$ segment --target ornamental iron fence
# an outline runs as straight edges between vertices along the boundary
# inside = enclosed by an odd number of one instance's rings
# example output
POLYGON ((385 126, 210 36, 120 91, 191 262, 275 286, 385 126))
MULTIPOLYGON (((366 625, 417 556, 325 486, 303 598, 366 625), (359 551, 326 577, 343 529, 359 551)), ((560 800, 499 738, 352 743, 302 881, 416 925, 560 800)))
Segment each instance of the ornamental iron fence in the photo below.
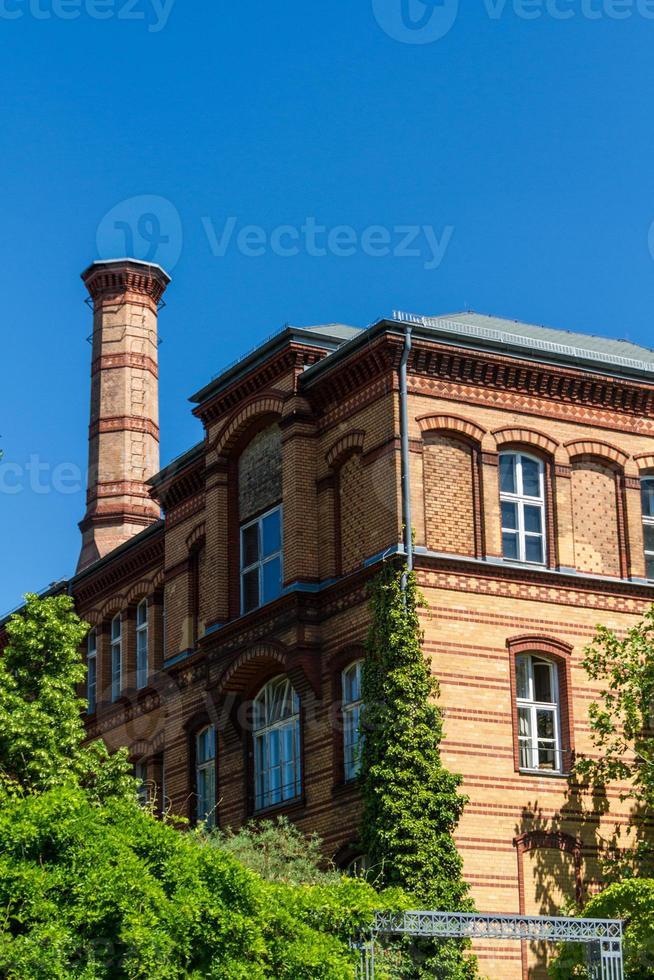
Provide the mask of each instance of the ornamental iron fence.
POLYGON ((400 914, 377 913, 371 931, 357 945, 360 952, 360 961, 357 973, 358 980, 375 980, 375 947, 377 938, 399 936, 441 939, 464 938, 469 939, 531 941, 584 944, 587 949, 587 963, 591 980, 624 980, 622 943, 623 939, 623 924, 621 920, 534 916, 521 916, 423 911, 408 911, 400 914))

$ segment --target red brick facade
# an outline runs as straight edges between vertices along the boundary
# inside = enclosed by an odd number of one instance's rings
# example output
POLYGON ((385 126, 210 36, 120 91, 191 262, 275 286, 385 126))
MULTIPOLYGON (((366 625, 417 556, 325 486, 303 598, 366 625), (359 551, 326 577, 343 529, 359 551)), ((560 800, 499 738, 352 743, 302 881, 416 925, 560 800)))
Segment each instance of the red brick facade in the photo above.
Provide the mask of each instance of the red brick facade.
MULTIPOLYGON (((98 631, 98 707, 88 720, 89 737, 103 736, 112 747, 127 745, 135 762, 146 760, 150 778, 173 812, 195 817, 194 735, 208 723, 217 731, 216 817, 221 826, 237 826, 256 813, 251 702, 266 681, 281 674, 289 676, 301 702, 301 793, 270 812, 287 812, 304 830, 319 832, 329 853, 344 861, 356 855, 360 801, 357 785, 344 779, 341 671, 362 655, 369 619, 365 587, 384 556, 401 550, 402 526, 398 366, 404 343, 402 324, 384 320, 337 352, 328 327, 313 334, 291 328, 198 395, 195 413, 204 425, 205 440, 153 480, 152 493, 166 516, 78 575, 70 584, 79 611, 98 631), (283 506, 283 593, 272 602, 241 616, 239 458, 270 425, 281 431, 281 502, 283 506), (138 689, 135 608, 144 597, 149 604, 148 684, 138 689), (124 668, 121 696, 112 700, 111 621, 122 616, 124 668)), ((575 752, 590 750, 587 707, 594 694, 579 665, 583 649, 600 621, 623 634, 654 598, 644 567, 639 478, 654 468, 654 384, 645 377, 623 377, 608 366, 582 367, 539 360, 537 351, 500 352, 417 330, 409 363, 410 468, 417 575, 428 604, 423 613, 425 650, 439 679, 446 718, 445 762, 463 774, 469 801, 457 838, 479 911, 549 913, 596 879, 601 818, 589 816, 566 775, 575 752), (541 568, 503 560, 498 455, 509 450, 543 462, 546 559, 541 568), (525 652, 556 664, 562 774, 520 771, 515 659, 525 652)), ((517 977, 543 953, 499 945, 479 948, 482 968, 491 977, 517 977)), ((612 811, 621 812, 617 788, 609 792, 612 811)), ((264 491, 251 479, 252 500, 264 491)))

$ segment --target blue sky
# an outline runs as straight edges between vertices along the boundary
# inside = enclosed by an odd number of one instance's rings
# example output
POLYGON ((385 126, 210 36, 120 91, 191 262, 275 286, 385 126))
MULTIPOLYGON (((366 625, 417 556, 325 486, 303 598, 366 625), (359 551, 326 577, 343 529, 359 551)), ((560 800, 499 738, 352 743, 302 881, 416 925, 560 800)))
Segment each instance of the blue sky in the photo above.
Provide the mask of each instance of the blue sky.
POLYGON ((225 4, 199 0, 0 0, 0 259, 2 344, 0 398, 0 529, 4 561, 0 568, 0 611, 13 606, 27 589, 37 589, 75 570, 85 493, 73 476, 86 466, 91 320, 79 274, 91 260, 126 251, 125 225, 132 227, 132 248, 169 266, 173 279, 160 320, 161 463, 202 437, 186 398, 221 368, 283 325, 340 321, 362 326, 395 308, 429 314, 469 309, 653 344, 654 264, 648 242, 654 215, 651 102, 654 77, 654 2, 642 0, 396 0, 225 4))

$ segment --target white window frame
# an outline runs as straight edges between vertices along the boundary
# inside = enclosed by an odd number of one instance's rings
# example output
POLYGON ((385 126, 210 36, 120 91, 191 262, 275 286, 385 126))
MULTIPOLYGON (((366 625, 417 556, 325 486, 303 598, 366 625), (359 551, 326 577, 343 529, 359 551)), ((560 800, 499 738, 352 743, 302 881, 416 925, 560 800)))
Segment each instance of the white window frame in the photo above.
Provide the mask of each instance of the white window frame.
POLYGON ((263 569, 265 565, 278 558, 280 562, 280 595, 284 574, 283 551, 284 546, 283 531, 283 505, 279 504, 255 518, 241 525, 240 532, 240 593, 241 613, 245 615, 245 576, 255 570, 258 570, 258 581, 259 593, 257 606, 246 612, 251 612, 264 605, 263 594, 263 569), (250 528, 258 525, 259 555, 262 556, 262 526, 265 519, 278 511, 279 515, 280 539, 279 550, 244 567, 244 550, 243 541, 245 532, 250 528))
POLYGON ((94 714, 97 707, 97 630, 94 628, 89 632, 87 640, 87 713, 94 714))
POLYGON ((545 468, 542 460, 530 454, 517 451, 506 451, 501 453, 499 457, 511 457, 515 458, 516 492, 512 493, 501 489, 501 472, 500 476, 500 515, 502 538, 505 533, 517 534, 518 550, 518 558, 504 557, 504 561, 528 564, 538 567, 544 567, 547 561, 546 509, 545 502, 545 468), (540 496, 535 497, 525 494, 523 490, 522 458, 528 459, 538 465, 539 474, 540 496), (524 511, 526 506, 539 508, 541 515, 541 533, 525 531, 524 511), (535 562, 526 557, 526 538, 540 538, 542 542, 542 561, 535 562), (517 520, 517 528, 505 528, 502 516, 502 510, 501 506, 503 502, 516 504, 517 520))
POLYGON ((111 620, 111 636, 110 645, 111 655, 110 659, 111 665, 111 692, 112 702, 116 702, 120 697, 122 693, 123 668, 122 659, 122 618, 120 612, 111 620))
POLYGON ((262 811, 300 797, 302 790, 302 775, 300 734, 300 698, 286 675, 279 675, 268 682, 260 691, 254 701, 253 726, 255 810, 262 811), (273 712, 274 704, 281 704, 281 710, 277 718, 273 712))
POLYGON ((211 828, 215 826, 216 796, 216 732, 213 725, 206 725, 195 733, 195 777, 196 799, 196 816, 198 821, 211 828), (209 734, 211 754, 202 759, 200 749, 202 737, 209 734))
POLYGON ((348 665, 342 672, 341 678, 342 692, 343 745, 343 755, 344 777, 346 782, 356 779, 360 772, 361 766, 361 750, 363 743, 363 738, 360 728, 362 701, 361 696, 361 688, 363 660, 359 659, 348 665), (346 700, 347 681, 349 674, 355 674, 359 697, 353 700, 346 700))
POLYGON ((149 676, 148 663, 149 619, 149 612, 147 599, 143 599, 138 604, 136 610, 136 685, 137 689, 141 689, 147 686, 149 676))
MULTIPOLYGON (((644 541, 644 552, 646 569, 645 574, 649 581, 654 580, 654 576, 649 576, 647 573, 647 565, 648 561, 652 561, 654 564, 654 550, 648 549, 647 548, 644 541)), ((642 511, 643 530, 647 527, 654 527, 654 512, 650 515, 646 515, 643 506, 642 511)), ((654 488, 654 476, 646 476, 641 479, 641 492, 645 489, 645 484, 651 484, 654 488)))
POLYGON ((519 654, 516 658, 516 700, 518 711, 518 741, 519 767, 521 771, 530 772, 561 774, 563 769, 561 738, 560 705, 558 667, 554 661, 537 653, 519 654), (550 672, 550 682, 554 702, 539 702, 534 699, 535 690, 533 669, 534 661, 548 665, 550 672), (553 715, 553 726, 554 736, 551 740, 538 737, 537 718, 539 711, 545 711, 553 715), (519 696, 519 661, 527 662, 528 697, 519 696), (541 749, 554 752, 554 767, 539 765, 539 750, 541 749), (528 712, 528 732, 524 735, 520 734, 520 710, 528 712), (523 750, 527 757, 524 759, 523 750))

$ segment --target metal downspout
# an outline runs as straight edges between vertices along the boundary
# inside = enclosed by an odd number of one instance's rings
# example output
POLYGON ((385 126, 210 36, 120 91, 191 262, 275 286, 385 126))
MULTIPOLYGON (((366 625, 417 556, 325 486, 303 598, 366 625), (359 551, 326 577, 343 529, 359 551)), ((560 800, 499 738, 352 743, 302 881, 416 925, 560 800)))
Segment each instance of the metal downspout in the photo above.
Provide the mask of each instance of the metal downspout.
POLYGON ((404 546, 406 557, 406 566, 402 576, 401 583, 402 593, 406 592, 408 574, 412 571, 414 566, 413 543, 413 531, 411 507, 409 449, 408 395, 407 388, 407 366, 412 345, 412 332, 411 327, 405 327, 405 342, 399 369, 400 401, 401 474, 402 504, 402 519, 404 534, 404 546))

